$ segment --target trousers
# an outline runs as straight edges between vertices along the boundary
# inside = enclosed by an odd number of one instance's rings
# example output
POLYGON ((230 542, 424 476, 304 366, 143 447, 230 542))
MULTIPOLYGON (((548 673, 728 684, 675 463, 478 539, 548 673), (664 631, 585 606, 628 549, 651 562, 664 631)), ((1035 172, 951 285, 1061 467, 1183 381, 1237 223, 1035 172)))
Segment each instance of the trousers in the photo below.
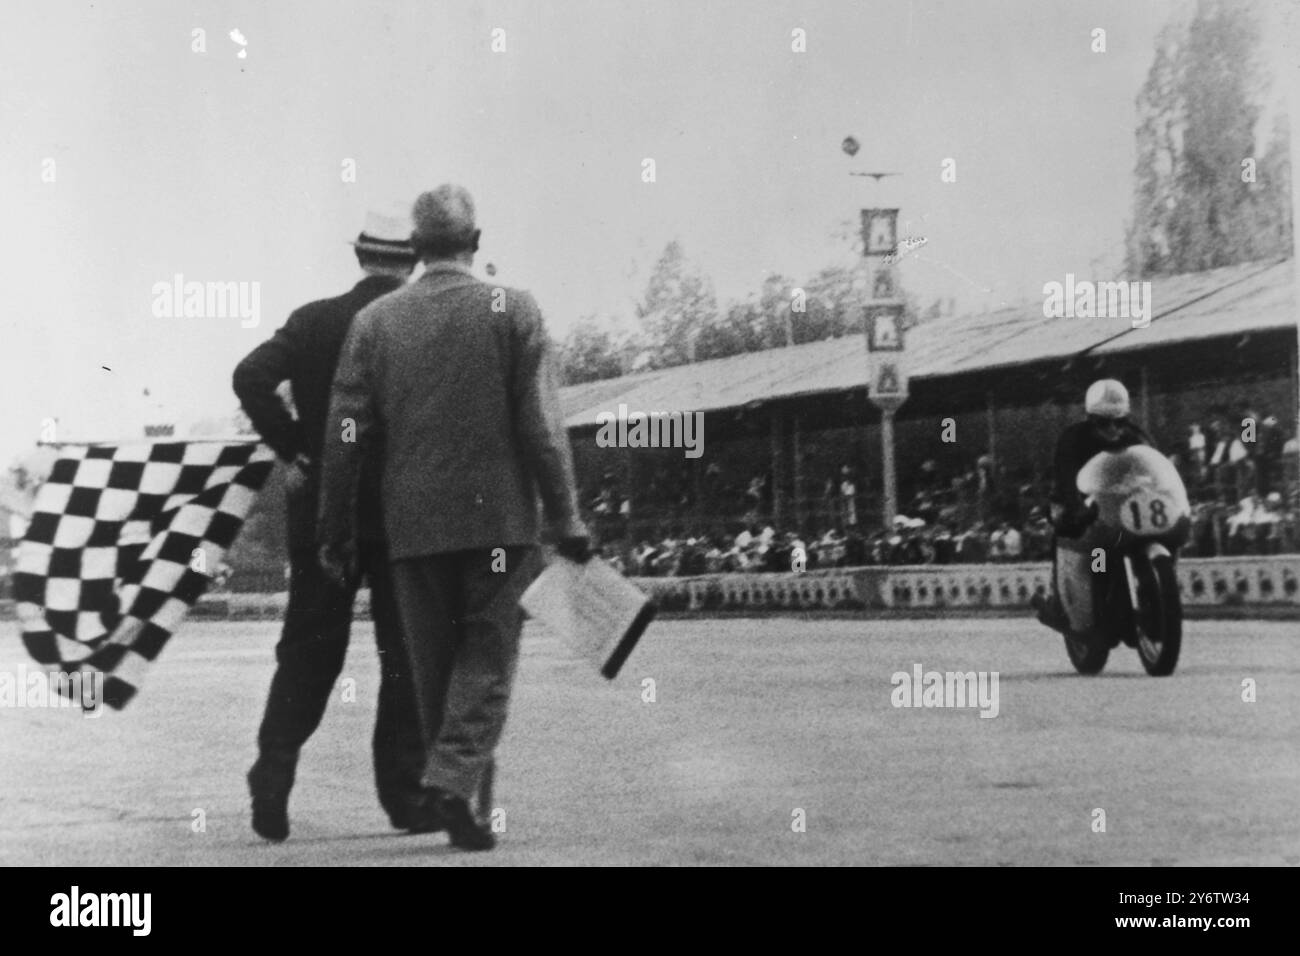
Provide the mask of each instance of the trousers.
POLYGON ((517 603, 539 568, 537 548, 527 546, 466 550, 398 560, 391 567, 403 638, 407 642, 420 726, 426 748, 422 783, 472 801, 492 760, 504 727, 517 663, 524 614, 517 603))
MULTIPOLYGON (((266 791, 291 789, 299 753, 320 722, 345 660, 359 579, 345 588, 329 580, 320 569, 314 548, 296 547, 290 551, 290 588, 286 617, 276 651, 277 663, 258 736, 259 757, 249 777, 254 787, 266 791)), ((402 641, 386 548, 381 540, 358 541, 358 562, 371 587, 371 607, 381 671, 376 720, 372 740, 373 764, 379 801, 389 816, 400 815, 418 802, 421 792, 419 780, 425 757, 406 649, 402 641)))

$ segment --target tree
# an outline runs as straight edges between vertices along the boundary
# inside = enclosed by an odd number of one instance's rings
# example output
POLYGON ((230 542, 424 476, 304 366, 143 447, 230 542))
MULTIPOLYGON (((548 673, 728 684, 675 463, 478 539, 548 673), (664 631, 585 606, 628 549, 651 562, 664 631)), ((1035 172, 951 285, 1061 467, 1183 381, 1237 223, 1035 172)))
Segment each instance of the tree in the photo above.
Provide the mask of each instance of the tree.
POLYGON ((779 274, 771 274, 765 278, 758 297, 758 349, 781 347, 795 344, 798 340, 796 331, 804 313, 795 312, 792 293, 796 283, 779 274))
POLYGON ((779 347, 799 341, 799 328, 806 313, 793 311, 795 283, 779 274, 767 276, 757 295, 752 294, 743 300, 731 303, 724 312, 703 326, 696 343, 696 360, 700 361, 779 347))
POLYGON ((727 357, 755 350, 761 347, 761 319, 757 305, 752 299, 731 303, 726 311, 702 328, 695 342, 695 360, 702 361, 727 357))
POLYGON ((711 282, 689 264, 678 241, 669 242, 651 274, 644 297, 636 309, 650 352, 650 366, 660 368, 683 364, 696 360, 698 340, 718 316, 718 306, 711 282))
POLYGON ((857 286, 859 275, 855 269, 842 266, 825 267, 803 285, 806 294, 805 313, 799 316, 795 326, 795 342, 815 341, 862 332, 862 292, 857 286))
POLYGON ((1257 51, 1260 27, 1254 11, 1246 5, 1218 0, 1200 0, 1191 19, 1171 21, 1157 37, 1155 57, 1138 98, 1137 159, 1133 216, 1126 235, 1126 268, 1131 277, 1196 271, 1290 253, 1280 238, 1290 236, 1289 201, 1279 201, 1277 181, 1289 175, 1289 157, 1282 159, 1286 143, 1275 134, 1264 161, 1257 164, 1255 182, 1243 181, 1243 160, 1259 158, 1254 132, 1262 111, 1261 94, 1265 86, 1257 51))
POLYGON ((1289 118, 1286 113, 1280 112, 1275 115, 1269 144, 1258 166, 1259 189, 1255 194, 1257 200, 1260 242, 1273 254, 1281 255, 1294 248, 1294 225, 1292 217, 1290 135, 1289 118))
MULTIPOLYGON (((770 274, 757 291, 720 309, 710 280, 691 265, 677 241, 671 241, 655 264, 636 313, 641 325, 641 335, 619 335, 608 331, 610 320, 600 322, 589 316, 579 321, 557 347, 565 386, 648 369, 657 369, 863 333, 863 275, 858 267, 842 265, 825 267, 801 286, 781 274, 770 274)), ((921 322, 922 312, 913 295, 903 291, 904 323, 909 328, 921 322)), ((929 314, 937 315, 937 303, 929 314)))
POLYGON ((570 385, 616 377, 627 371, 631 363, 632 343, 620 340, 607 328, 601 328, 595 316, 585 316, 576 323, 556 348, 560 368, 561 384, 570 385))

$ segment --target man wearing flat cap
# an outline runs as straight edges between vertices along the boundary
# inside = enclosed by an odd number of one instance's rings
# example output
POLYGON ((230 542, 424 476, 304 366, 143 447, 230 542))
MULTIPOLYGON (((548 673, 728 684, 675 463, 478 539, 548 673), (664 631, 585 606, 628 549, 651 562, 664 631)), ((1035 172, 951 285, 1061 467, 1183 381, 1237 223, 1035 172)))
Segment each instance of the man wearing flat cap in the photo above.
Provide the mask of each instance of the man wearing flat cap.
POLYGON ((426 750, 424 819, 428 829, 446 829, 454 846, 470 850, 490 850, 496 839, 470 809, 503 731, 516 666, 523 615, 517 602, 538 568, 537 544, 543 535, 576 561, 587 557, 587 533, 579 517, 570 448, 559 411, 557 384, 540 310, 530 294, 481 282, 469 270, 480 240, 472 200, 463 188, 446 184, 420 196, 415 205, 413 242, 427 269, 418 280, 362 310, 350 330, 336 376, 326 429, 319 529, 322 565, 341 578, 352 562, 353 492, 367 457, 363 441, 373 430, 382 432, 382 505, 398 607, 408 647, 426 750), (351 422, 355 441, 344 430, 351 422))
MULTIPOLYGON (((319 470, 330 389, 344 339, 358 310, 404 285, 417 261, 410 243, 410 213, 372 213, 353 247, 365 276, 347 294, 301 306, 273 336, 242 360, 234 372, 234 388, 254 427, 288 467, 286 474, 290 576, 288 608, 276 654, 277 663, 258 737, 259 755, 249 774, 254 831, 276 842, 289 836, 287 805, 301 748, 319 724, 344 662, 359 574, 337 583, 326 576, 317 562, 316 534, 319 470), (296 418, 281 399, 280 388, 287 381, 296 418)), ((378 796, 395 828, 421 829, 413 815, 424 799, 419 780, 424 758, 406 652, 400 637, 380 517, 376 469, 364 470, 355 517, 358 542, 358 571, 368 576, 381 671, 377 719, 372 744, 378 796)))

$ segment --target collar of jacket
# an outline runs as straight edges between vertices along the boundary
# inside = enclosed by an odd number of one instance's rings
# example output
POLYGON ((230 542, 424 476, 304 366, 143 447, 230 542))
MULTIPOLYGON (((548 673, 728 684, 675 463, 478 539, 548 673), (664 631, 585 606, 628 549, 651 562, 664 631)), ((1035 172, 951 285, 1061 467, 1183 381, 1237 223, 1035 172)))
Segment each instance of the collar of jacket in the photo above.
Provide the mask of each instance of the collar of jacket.
POLYGON ((421 281, 426 278, 459 274, 466 276, 474 276, 470 267, 455 261, 446 260, 427 264, 421 277, 421 281))
POLYGON ((396 277, 376 275, 365 275, 354 287, 354 291, 365 291, 371 289, 395 290, 404 284, 403 280, 396 277))

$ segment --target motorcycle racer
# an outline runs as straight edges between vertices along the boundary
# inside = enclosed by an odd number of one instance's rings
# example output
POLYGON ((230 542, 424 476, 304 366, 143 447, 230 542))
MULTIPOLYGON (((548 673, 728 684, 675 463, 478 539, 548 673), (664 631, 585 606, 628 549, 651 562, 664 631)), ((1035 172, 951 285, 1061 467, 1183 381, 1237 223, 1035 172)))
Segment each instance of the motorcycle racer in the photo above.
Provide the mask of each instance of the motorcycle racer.
POLYGON ((1056 566, 1057 541, 1060 537, 1078 538, 1097 516, 1096 507, 1086 502, 1077 485, 1078 474, 1087 462, 1100 452, 1115 451, 1135 445, 1152 445, 1149 436, 1129 418, 1130 400, 1126 387, 1116 379, 1101 379, 1091 384, 1086 393, 1084 402, 1086 418, 1067 427, 1058 440, 1054 457, 1054 480, 1050 500, 1050 514, 1053 531, 1052 552, 1052 593, 1046 600, 1037 595, 1033 601, 1040 623, 1063 632, 1068 625, 1059 594, 1056 566))

